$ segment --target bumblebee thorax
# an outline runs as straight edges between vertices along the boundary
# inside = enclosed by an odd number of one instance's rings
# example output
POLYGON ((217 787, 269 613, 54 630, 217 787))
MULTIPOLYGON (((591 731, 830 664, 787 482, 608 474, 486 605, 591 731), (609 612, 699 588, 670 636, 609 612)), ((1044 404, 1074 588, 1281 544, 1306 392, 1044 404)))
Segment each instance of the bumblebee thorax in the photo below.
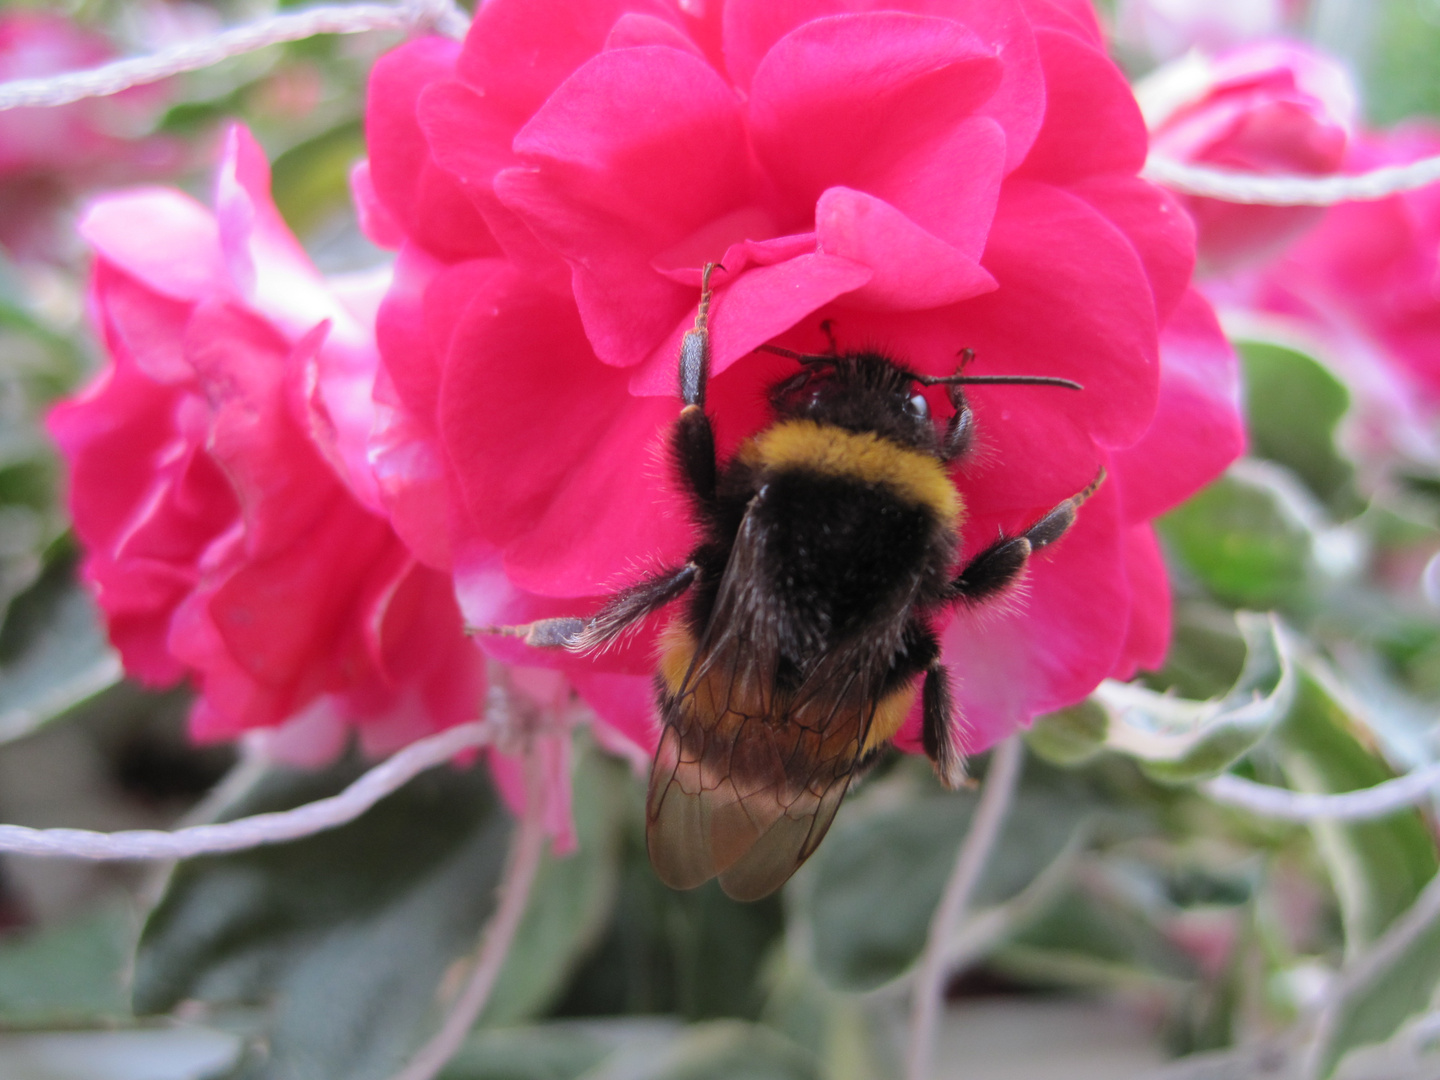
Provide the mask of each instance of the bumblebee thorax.
POLYGON ((874 432, 859 432, 807 419, 784 419, 751 438, 740 450, 740 459, 763 474, 799 473, 886 489, 904 502, 927 508, 944 528, 957 530, 962 517, 964 506, 945 465, 932 454, 900 444, 874 432))

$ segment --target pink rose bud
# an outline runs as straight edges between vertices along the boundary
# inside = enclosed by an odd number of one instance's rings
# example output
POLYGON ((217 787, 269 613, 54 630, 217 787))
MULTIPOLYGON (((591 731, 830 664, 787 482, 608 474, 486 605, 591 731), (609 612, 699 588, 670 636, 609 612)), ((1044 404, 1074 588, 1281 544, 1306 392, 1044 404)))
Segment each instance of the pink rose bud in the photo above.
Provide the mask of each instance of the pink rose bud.
MULTIPOLYGON (((1433 422, 1440 413, 1440 197, 1440 186, 1432 185, 1379 200, 1344 203, 1328 209, 1323 221, 1278 259, 1212 288, 1219 303, 1265 320, 1267 332, 1291 338, 1339 372, 1351 388, 1356 404, 1347 430, 1353 449, 1372 455, 1401 454, 1433 466, 1440 458, 1433 422)), ((1440 155, 1440 129, 1427 122, 1415 122, 1385 133, 1360 133, 1351 141, 1343 172, 1360 173, 1440 155)))
MULTIPOLYGON (((1355 122, 1356 100, 1351 79, 1339 63, 1298 43, 1272 41, 1244 46, 1214 59, 1194 54, 1152 74, 1137 92, 1146 110, 1153 153, 1178 161, 1264 175, 1326 175, 1340 170, 1355 122)), ((1183 202, 1196 221, 1201 268, 1205 273, 1223 271, 1271 257, 1322 217, 1324 208, 1251 206, 1186 195, 1183 202)))

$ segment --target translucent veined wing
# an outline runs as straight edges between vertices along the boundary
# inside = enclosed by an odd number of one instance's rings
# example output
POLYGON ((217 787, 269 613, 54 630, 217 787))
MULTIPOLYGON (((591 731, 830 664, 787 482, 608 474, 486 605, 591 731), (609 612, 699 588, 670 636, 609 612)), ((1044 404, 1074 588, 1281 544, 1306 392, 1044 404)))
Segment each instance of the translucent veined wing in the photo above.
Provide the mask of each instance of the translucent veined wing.
POLYGON ((709 624, 692 650, 684 678, 663 700, 663 731, 651 775, 647 808, 647 843, 656 873, 673 888, 692 888, 717 875, 726 893, 738 899, 757 899, 779 888, 820 844, 847 789, 876 703, 888 653, 871 639, 844 645, 812 660, 798 689, 780 690, 776 678, 781 661, 777 611, 763 590, 761 535, 749 514, 738 533, 709 624))

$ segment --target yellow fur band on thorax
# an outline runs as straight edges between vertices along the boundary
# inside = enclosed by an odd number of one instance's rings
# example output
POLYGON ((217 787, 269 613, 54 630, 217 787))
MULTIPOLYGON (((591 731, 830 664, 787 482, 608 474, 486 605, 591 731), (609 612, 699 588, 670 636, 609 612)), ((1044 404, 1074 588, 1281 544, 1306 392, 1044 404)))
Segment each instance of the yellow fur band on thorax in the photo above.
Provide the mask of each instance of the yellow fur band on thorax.
POLYGON ((770 470, 800 469, 887 486, 908 501, 929 508, 946 527, 957 528, 964 507, 944 464, 930 455, 900 445, 874 433, 858 433, 808 420, 790 420, 775 424, 749 441, 740 451, 742 458, 770 470))

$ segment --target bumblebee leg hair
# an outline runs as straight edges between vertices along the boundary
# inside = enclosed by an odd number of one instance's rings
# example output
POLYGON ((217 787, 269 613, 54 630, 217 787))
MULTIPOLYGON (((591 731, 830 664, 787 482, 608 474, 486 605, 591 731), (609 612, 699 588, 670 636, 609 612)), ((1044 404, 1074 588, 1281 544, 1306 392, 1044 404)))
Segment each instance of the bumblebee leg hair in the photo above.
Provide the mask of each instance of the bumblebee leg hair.
POLYGON ((941 459, 946 462, 954 461, 966 455, 973 444, 974 428, 974 415, 960 387, 952 384, 947 387, 948 394, 955 410, 947 425, 941 446, 941 459))
POLYGON ((698 572, 696 564, 688 563, 682 567, 655 573, 613 596, 602 609, 589 619, 574 617, 558 617, 516 626, 486 628, 476 631, 520 638, 524 644, 537 647, 564 647, 576 653, 603 649, 637 622, 682 595, 693 582, 698 572))
POLYGON ((960 747, 955 721, 955 707, 948 670, 938 658, 926 670, 922 698, 922 745, 943 785, 953 790, 965 785, 964 758, 960 747))
POLYGON ((687 405, 678 417, 671 434, 671 452, 682 482, 696 500, 705 508, 714 503, 718 470, 713 429, 709 418, 700 405, 687 405))
MULTIPOLYGON (((974 416, 961 386, 955 382, 945 382, 946 392, 954 411, 941 442, 941 459, 946 462, 957 460, 968 452, 973 442, 974 428, 974 416)), ((960 355, 960 363, 955 375, 960 376, 974 355, 973 350, 965 348, 960 355)), ((926 385, 930 385, 939 380, 923 377, 917 380, 926 385)))
POLYGON ((1080 505, 1093 494, 1106 477, 1103 468, 1083 491, 1058 505, 1018 537, 1002 537, 968 562, 951 583, 952 598, 972 603, 985 600, 1011 585, 1024 569, 1031 553, 1056 541, 1073 525, 1080 505))

